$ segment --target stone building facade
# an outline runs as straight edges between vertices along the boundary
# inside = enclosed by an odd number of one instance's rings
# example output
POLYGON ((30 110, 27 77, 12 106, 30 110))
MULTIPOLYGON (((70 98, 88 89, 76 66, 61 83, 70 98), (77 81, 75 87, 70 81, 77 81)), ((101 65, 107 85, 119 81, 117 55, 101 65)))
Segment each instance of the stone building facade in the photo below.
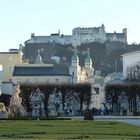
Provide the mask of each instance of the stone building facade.
POLYGON ((0 64, 2 67, 2 81, 8 81, 12 80, 12 76, 14 68, 15 65, 23 63, 22 62, 22 55, 20 50, 14 49, 10 49, 9 52, 0 52, 0 64))
POLYGON ((114 33, 107 33, 105 30, 105 26, 102 24, 101 26, 97 27, 84 28, 78 27, 73 29, 72 31, 72 35, 65 35, 61 34, 60 36, 60 32, 55 34, 51 34, 50 36, 35 36, 35 34, 33 33, 31 34, 31 38, 25 42, 25 46, 26 44, 27 43, 58 43, 64 45, 80 46, 82 44, 94 42, 98 42, 103 43, 106 41, 118 41, 127 44, 127 30, 126 28, 122 29, 122 33, 116 33, 114 30, 114 33))

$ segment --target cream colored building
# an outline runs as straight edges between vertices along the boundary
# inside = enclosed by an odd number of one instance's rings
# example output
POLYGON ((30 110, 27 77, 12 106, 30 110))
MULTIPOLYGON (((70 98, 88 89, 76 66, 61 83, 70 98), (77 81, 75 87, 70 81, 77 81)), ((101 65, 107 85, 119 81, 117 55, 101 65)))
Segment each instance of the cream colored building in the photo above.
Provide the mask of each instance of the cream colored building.
POLYGON ((22 58, 21 51, 20 51, 16 49, 13 49, 9 50, 9 52, 0 52, 0 65, 2 65, 2 81, 8 81, 12 80, 12 76, 14 67, 15 65, 23 63, 22 62, 22 58))
POLYGON ((42 56, 41 58, 40 53, 38 50, 38 54, 35 61, 36 64, 25 64, 15 65, 13 73, 13 82, 17 84, 17 83, 22 84, 30 84, 35 85, 44 84, 68 84, 72 83, 72 77, 69 73, 69 72, 68 68, 62 68, 62 66, 58 64, 55 65, 51 64, 44 64, 42 61, 42 56))
POLYGON ((17 83, 22 84, 29 84, 33 85, 46 84, 68 84, 72 83, 72 79, 71 75, 68 74, 70 73, 66 73, 60 70, 59 67, 53 66, 54 65, 38 64, 27 64, 25 65, 16 65, 14 69, 13 76, 13 82, 17 84, 17 83))

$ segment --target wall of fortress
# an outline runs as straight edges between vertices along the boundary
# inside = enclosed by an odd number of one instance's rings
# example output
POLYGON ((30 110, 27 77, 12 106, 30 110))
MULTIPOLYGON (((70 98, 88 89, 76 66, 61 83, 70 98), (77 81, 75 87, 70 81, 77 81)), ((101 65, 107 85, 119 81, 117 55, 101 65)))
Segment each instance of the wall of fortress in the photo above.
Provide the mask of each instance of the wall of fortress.
POLYGON ((74 46, 78 46, 82 44, 94 42, 98 42, 103 43, 106 41, 119 41, 125 43, 127 43, 127 30, 125 27, 122 31, 122 33, 115 33, 117 32, 111 33, 106 33, 104 25, 102 25, 98 27, 87 28, 83 28, 79 27, 73 29, 72 31, 72 35, 68 35, 52 34, 49 36, 38 36, 32 35, 30 41, 27 42, 30 43, 54 43, 52 42, 63 44, 61 45, 65 45, 72 44, 74 46))

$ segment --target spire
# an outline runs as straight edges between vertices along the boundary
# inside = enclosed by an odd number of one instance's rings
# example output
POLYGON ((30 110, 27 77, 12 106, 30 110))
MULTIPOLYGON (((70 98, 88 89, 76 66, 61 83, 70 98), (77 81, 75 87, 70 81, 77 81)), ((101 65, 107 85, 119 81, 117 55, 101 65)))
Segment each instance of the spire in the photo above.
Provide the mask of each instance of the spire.
POLYGON ((101 26, 101 29, 105 30, 105 27, 103 23, 101 26))
POLYGON ((38 52, 37 56, 35 60, 35 64, 43 64, 41 55, 40 54, 40 50, 38 50, 38 52))
POLYGON ((90 52, 88 47, 87 49, 89 57, 90 56, 90 52))
POLYGON ((76 51, 76 47, 74 50, 74 53, 72 57, 71 62, 73 66, 78 66, 79 64, 79 58, 76 51))
POLYGON ((87 50, 87 55, 85 59, 85 63, 92 63, 92 58, 91 60, 90 54, 89 47, 87 50))
POLYGON ((60 30, 59 28, 58 33, 60 36, 60 30))
POLYGON ((72 62, 74 60, 75 61, 79 61, 78 54, 77 56, 76 47, 74 50, 74 53, 72 57, 72 62))
POLYGON ((92 60, 90 56, 90 52, 88 47, 87 51, 87 55, 85 59, 85 66, 86 68, 90 67, 91 69, 92 65, 92 60))

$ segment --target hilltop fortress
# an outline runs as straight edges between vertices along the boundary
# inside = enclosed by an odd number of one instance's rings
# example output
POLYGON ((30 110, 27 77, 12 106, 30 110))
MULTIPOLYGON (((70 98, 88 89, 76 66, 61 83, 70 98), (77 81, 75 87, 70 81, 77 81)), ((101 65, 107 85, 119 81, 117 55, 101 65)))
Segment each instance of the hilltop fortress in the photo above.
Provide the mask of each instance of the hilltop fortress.
POLYGON ((35 35, 33 32, 31 35, 31 39, 27 40, 26 43, 58 43, 64 45, 80 46, 82 44, 94 42, 98 42, 103 43, 106 41, 117 41, 121 42, 125 44, 127 44, 127 30, 126 28, 122 29, 122 33, 115 33, 117 32, 111 33, 106 33, 105 28, 105 27, 102 23, 102 25, 98 27, 84 28, 78 27, 73 29, 72 31, 72 35, 65 35, 61 34, 60 36, 60 30, 59 33, 52 34, 49 36, 35 36, 35 35))

